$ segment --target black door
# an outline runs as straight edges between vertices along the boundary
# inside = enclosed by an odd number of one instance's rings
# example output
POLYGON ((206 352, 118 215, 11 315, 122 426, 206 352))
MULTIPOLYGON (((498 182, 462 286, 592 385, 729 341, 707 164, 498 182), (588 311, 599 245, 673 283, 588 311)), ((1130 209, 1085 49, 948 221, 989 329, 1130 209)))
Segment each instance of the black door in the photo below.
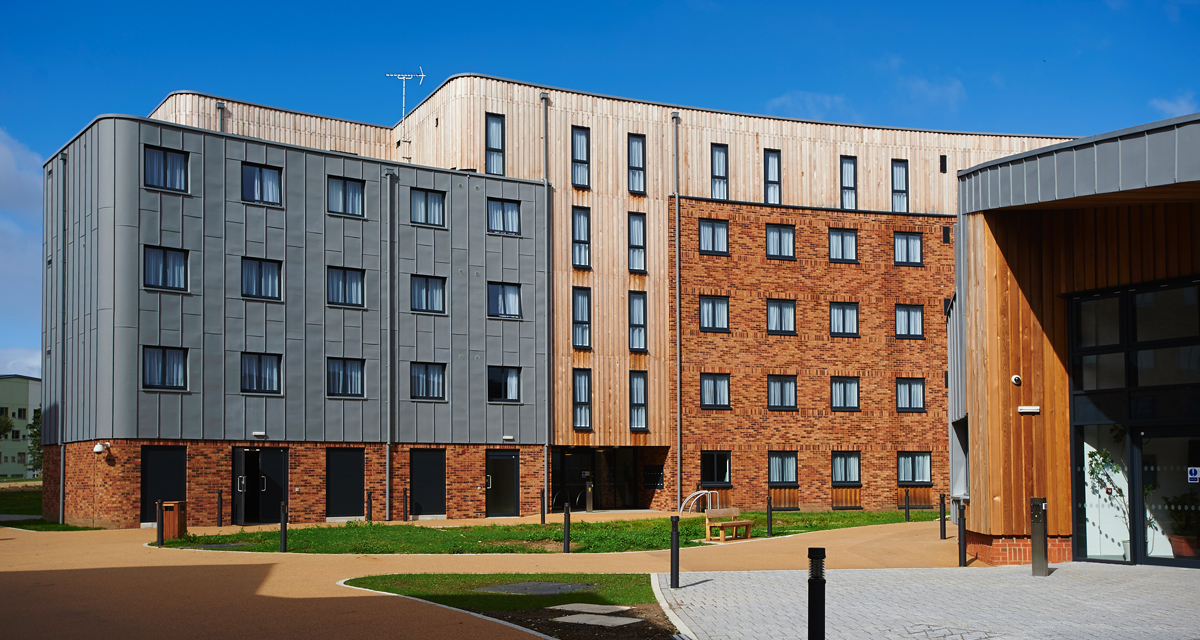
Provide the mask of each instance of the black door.
POLYGON ((280 503, 285 500, 288 485, 287 478, 287 449, 277 448, 260 450, 259 455, 260 523, 280 523, 280 503))
POLYGON ((280 521, 280 502, 285 498, 287 490, 287 450, 280 448, 269 449, 235 448, 234 455, 232 492, 234 525, 277 523, 280 521))
POLYGON ((364 515, 365 480, 364 475, 364 449, 354 449, 332 448, 326 450, 327 454, 327 517, 359 517, 364 515))
POLYGON ((519 452, 514 450, 487 451, 486 468, 486 516, 491 517, 514 517, 519 515, 519 452))
POLYGON ((157 522, 157 501, 179 501, 186 500, 186 447, 142 446, 141 451, 141 522, 157 522))
POLYGON ((256 449, 249 450, 238 447, 233 450, 233 480, 231 489, 232 503, 232 523, 236 525, 243 525, 256 520, 258 515, 258 491, 254 491, 258 475, 258 454, 256 449))
POLYGON ((445 477, 445 449, 412 449, 410 456, 410 468, 412 491, 411 505, 412 515, 442 515, 446 514, 445 505, 446 486, 445 477))

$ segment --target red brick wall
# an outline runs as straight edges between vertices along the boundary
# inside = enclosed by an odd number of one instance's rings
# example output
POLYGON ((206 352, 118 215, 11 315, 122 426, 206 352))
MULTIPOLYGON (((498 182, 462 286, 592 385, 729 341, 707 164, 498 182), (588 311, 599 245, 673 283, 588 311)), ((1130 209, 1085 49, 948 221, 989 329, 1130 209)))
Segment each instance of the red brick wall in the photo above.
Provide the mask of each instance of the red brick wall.
MULTIPOLYGON (((1015 537, 989 536, 968 531, 967 536, 967 553, 969 557, 978 559, 985 563, 995 566, 1001 565, 1032 564, 1031 537, 1015 537)), ((1047 547, 1049 563, 1069 562, 1073 560, 1071 536, 1049 536, 1047 547)))
MULTIPOLYGON (((862 502, 866 510, 896 509, 896 452, 901 451, 932 451, 933 496, 948 492, 947 397, 943 378, 947 360, 943 300, 953 295, 953 245, 942 243, 942 229, 953 221, 938 217, 821 211, 686 199, 681 200, 681 271, 684 435, 683 486, 685 496, 697 487, 701 450, 732 450, 733 506, 764 509, 767 495, 767 451, 797 451, 801 508, 830 509, 831 450, 861 451, 862 502), (731 410, 700 410, 700 373, 731 373, 731 410), (699 295, 730 297, 730 333, 699 332, 699 295), (698 220, 704 217, 729 221, 729 256, 699 255, 698 220), (766 299, 796 299, 796 337, 766 334, 766 299), (765 224, 795 225, 796 261, 768 260, 765 255, 765 224), (834 301, 859 302, 859 338, 834 338, 829 335, 829 304, 834 301), (797 375, 797 412, 767 410, 768 374, 797 375), (833 412, 830 408, 830 376, 860 376, 860 412, 833 412), (896 304, 924 304, 924 340, 896 340, 893 312, 896 304), (896 377, 925 378, 926 413, 899 413, 896 409, 896 377), (829 228, 858 229, 858 264, 837 264, 828 262, 829 228), (923 233, 922 267, 895 266, 893 233, 897 231, 923 233)), ((674 300, 672 296, 670 322, 674 347, 674 300)), ((673 221, 670 265, 674 265, 673 221)))

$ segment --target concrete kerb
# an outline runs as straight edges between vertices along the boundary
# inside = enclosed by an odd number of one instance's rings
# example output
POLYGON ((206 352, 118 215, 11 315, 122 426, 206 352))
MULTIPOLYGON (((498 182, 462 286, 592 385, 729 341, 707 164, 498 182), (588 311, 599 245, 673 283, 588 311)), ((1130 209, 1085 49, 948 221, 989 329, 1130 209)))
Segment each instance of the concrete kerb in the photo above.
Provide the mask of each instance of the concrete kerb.
POLYGON ((682 620, 675 612, 665 598, 661 590, 660 583, 660 576, 666 574, 650 573, 650 578, 651 584, 655 598, 663 612, 681 635, 681 640, 692 640, 698 637, 682 620))

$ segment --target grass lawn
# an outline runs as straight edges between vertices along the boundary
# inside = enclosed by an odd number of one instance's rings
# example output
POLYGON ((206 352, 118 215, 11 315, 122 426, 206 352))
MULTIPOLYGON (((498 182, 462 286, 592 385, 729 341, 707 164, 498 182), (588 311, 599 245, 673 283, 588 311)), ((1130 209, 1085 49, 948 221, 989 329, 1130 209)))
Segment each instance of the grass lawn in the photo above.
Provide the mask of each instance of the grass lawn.
MULTIPOLYGON (((562 525, 521 524, 441 528, 353 522, 347 524, 290 529, 288 535, 289 551, 303 553, 392 554, 561 553, 563 536, 562 525)), ((666 518, 572 524, 572 552, 593 553, 667 549, 670 543, 670 523, 666 518)), ((903 522, 903 512, 838 511, 834 512, 775 512, 774 535, 859 526, 903 522)), ((234 534, 203 536, 190 535, 186 538, 166 542, 169 547, 189 547, 199 545, 232 545, 221 550, 273 552, 278 550, 278 531, 242 532, 234 534)), ((686 518, 680 521, 681 547, 702 545, 704 520, 702 516, 686 518)), ((753 536, 766 536, 766 512, 745 512, 742 517, 754 520, 753 536)), ((934 511, 913 511, 913 521, 936 521, 938 513, 934 511)))
POLYGON ((42 491, 38 490, 11 490, 0 491, 0 514, 10 514, 40 516, 42 512, 42 491))
POLYGON ((41 482, 42 478, 5 478, 0 480, 0 484, 12 483, 29 482, 41 482))
POLYGON ((570 603, 614 604, 631 605, 655 602, 648 574, 406 574, 373 576, 347 580, 348 585, 409 596, 458 608, 479 611, 509 611, 535 609, 570 603), (481 587, 531 581, 539 581, 597 585, 595 589, 547 596, 494 593, 474 591, 481 587))
POLYGON ((0 521, 0 527, 9 527, 27 530, 38 531, 79 531, 96 530, 95 528, 74 526, 55 522, 47 522, 41 519, 28 519, 30 520, 0 521))

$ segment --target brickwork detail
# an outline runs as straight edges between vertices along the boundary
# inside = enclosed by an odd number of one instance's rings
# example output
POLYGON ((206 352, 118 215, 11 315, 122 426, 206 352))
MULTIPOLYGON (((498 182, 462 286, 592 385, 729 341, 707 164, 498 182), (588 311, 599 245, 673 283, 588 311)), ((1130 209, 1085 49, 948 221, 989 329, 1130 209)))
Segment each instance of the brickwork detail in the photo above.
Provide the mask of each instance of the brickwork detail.
MULTIPOLYGON (((991 536, 967 531, 967 557, 975 558, 987 564, 994 566, 1032 564, 1032 553, 1031 538, 1027 536, 1006 537, 1002 536, 991 536)), ((1072 540, 1070 536, 1049 536, 1047 545, 1048 559, 1049 563, 1058 563, 1069 562, 1073 560, 1072 540)))

